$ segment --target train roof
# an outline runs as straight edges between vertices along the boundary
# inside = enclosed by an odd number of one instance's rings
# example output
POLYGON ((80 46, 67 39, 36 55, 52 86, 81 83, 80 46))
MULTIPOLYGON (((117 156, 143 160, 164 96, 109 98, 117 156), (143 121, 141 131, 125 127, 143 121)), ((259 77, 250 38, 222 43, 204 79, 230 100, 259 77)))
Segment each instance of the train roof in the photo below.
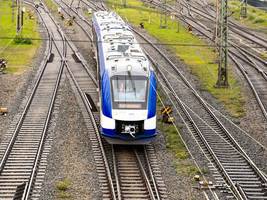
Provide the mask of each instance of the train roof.
POLYGON ((147 58, 134 36, 129 26, 122 20, 120 16, 113 12, 102 11, 98 11, 93 14, 93 24, 98 38, 98 42, 102 42, 102 46, 99 45, 102 51, 105 62, 105 67, 109 72, 111 76, 117 74, 122 74, 129 71, 133 74, 140 75, 149 76, 149 72, 151 69, 147 58))

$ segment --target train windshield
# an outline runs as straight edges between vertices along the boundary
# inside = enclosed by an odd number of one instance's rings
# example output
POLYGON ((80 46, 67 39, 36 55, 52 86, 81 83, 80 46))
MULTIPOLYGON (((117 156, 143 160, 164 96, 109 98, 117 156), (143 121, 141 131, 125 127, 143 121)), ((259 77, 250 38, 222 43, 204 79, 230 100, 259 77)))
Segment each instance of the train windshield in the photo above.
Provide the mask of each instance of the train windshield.
POLYGON ((147 101, 146 103, 147 95, 147 83, 148 81, 146 77, 142 76, 134 76, 128 75, 130 76, 114 76, 112 79, 112 85, 113 101, 113 105, 114 109, 146 109, 146 107, 147 101))

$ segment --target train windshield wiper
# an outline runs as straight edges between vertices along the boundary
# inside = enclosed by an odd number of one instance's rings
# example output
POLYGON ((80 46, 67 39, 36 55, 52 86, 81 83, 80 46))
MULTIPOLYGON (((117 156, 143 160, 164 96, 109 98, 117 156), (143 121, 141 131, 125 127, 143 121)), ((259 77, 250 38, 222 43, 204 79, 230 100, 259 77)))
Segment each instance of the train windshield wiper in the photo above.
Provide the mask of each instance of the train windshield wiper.
POLYGON ((134 81, 132 78, 131 72, 129 71, 128 70, 128 75, 131 81, 131 82, 134 92, 136 98, 136 89, 134 81))

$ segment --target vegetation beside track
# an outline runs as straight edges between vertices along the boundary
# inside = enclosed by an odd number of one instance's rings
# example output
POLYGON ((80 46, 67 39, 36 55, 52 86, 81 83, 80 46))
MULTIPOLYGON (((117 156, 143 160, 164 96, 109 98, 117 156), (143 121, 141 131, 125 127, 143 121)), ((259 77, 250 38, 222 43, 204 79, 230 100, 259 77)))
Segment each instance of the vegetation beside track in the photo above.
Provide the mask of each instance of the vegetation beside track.
POLYGON ((239 0, 231 0, 233 1, 229 1, 229 5, 230 9, 233 13, 232 17, 236 20, 248 26, 248 27, 260 29, 267 33, 266 26, 267 28, 267 12, 258 8, 248 5, 247 6, 247 17, 245 18, 241 18, 240 13, 240 4, 241 4, 239 0))
POLYGON ((210 47, 203 41, 189 32, 183 25, 179 24, 168 17, 167 22, 168 28, 164 29, 160 29, 160 14, 153 9, 148 8, 148 6, 137 0, 127 0, 127 7, 120 6, 121 1, 117 0, 109 0, 109 7, 115 10, 120 15, 136 26, 143 22, 146 30, 148 33, 158 39, 161 43, 172 44, 168 46, 184 63, 188 65, 192 73, 198 77, 201 83, 201 89, 209 92, 221 102, 222 102, 230 114, 235 117, 240 117, 245 114, 244 105, 244 98, 241 92, 240 86, 233 76, 232 69, 229 70, 229 78, 230 88, 215 88, 214 86, 217 79, 217 64, 215 64, 217 56, 213 49, 210 47))
POLYGON ((58 11, 58 7, 56 3, 52 0, 44 0, 45 4, 52 13, 54 13, 58 11))
POLYGON ((22 33, 20 37, 16 37, 16 11, 14 16, 14 20, 12 23, 12 10, 11 5, 12 5, 11 1, 0 0, 0 38, 4 38, 0 40, 0 58, 5 58, 8 62, 6 72, 14 74, 20 74, 24 72, 28 67, 36 53, 41 44, 37 21, 34 14, 32 19, 29 18, 28 8, 26 8, 26 12, 24 15, 24 24, 22 33), (34 38, 38 40, 32 40, 29 38, 34 38), (20 39, 25 38, 27 39, 20 39))
POLYGON ((58 181, 56 184, 57 193, 57 197, 60 199, 70 199, 71 197, 71 196, 68 190, 69 190, 71 185, 71 181, 68 179, 64 178, 62 181, 58 181))
POLYGON ((173 164, 176 170, 177 174, 181 174, 183 175, 190 176, 190 177, 199 173, 199 171, 195 165, 191 162, 189 158, 189 154, 180 136, 179 129, 181 128, 174 125, 176 124, 167 124, 163 122, 162 121, 160 112, 163 106, 163 102, 166 102, 166 99, 164 95, 160 92, 158 93, 157 108, 157 128, 163 135, 166 141, 166 148, 171 152, 175 159, 173 160, 173 164))
POLYGON ((199 171, 196 166, 191 163, 189 159, 188 161, 189 155, 179 135, 179 130, 172 124, 166 124, 161 121, 161 119, 159 119, 157 125, 158 130, 164 135, 166 142, 166 146, 169 151, 173 154, 175 158, 173 161, 176 171, 179 174, 183 174, 189 176, 193 176, 199 173, 199 171))

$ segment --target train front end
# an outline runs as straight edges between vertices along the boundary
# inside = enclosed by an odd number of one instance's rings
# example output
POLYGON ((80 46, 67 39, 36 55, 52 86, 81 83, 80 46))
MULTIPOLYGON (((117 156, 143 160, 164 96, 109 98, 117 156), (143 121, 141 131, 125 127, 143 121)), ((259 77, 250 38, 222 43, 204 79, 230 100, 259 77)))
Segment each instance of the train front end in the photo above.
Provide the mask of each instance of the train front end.
MULTIPOLYGON (((151 142, 156 135, 156 80, 153 70, 145 76, 142 74, 128 71, 124 74, 117 74, 112 76, 110 80, 110 89, 111 95, 105 95, 110 96, 111 102, 111 111, 109 116, 102 112, 101 115, 101 131, 103 135, 109 143, 118 144, 145 144, 151 142)), ((102 100, 102 111, 108 108, 106 103, 102 100)), ((128 68, 132 68, 129 65, 128 68)))

